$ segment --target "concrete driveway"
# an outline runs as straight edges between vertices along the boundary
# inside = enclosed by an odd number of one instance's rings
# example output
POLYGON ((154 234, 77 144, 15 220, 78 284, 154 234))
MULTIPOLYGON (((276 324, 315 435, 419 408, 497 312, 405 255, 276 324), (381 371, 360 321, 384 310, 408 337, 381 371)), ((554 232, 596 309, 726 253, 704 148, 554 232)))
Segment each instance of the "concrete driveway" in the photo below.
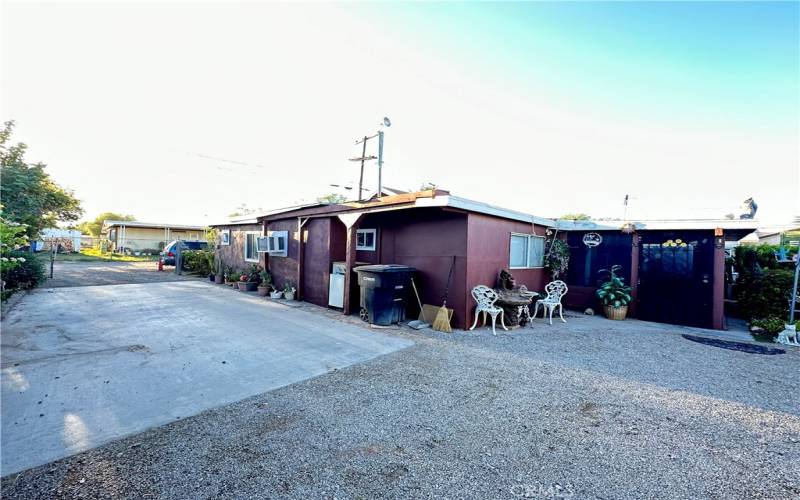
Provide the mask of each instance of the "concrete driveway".
POLYGON ((410 346, 414 342, 382 334, 204 282, 186 281, 179 282, 60 288, 35 291, 19 302, 2 323, 2 476, 51 461, 145 429, 196 414, 204 410, 264 392, 410 346))

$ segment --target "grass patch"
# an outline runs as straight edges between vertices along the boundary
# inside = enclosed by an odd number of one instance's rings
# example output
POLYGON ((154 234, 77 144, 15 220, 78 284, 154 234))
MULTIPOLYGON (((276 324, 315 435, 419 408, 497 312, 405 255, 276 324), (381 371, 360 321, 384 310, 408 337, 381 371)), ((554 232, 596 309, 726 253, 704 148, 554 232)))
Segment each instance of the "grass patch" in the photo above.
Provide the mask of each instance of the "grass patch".
POLYGON ((149 262, 158 260, 158 256, 139 256, 103 253, 98 249, 91 248, 83 249, 80 253, 60 254, 56 255, 56 261, 92 262, 110 262, 114 261, 121 262, 149 262))

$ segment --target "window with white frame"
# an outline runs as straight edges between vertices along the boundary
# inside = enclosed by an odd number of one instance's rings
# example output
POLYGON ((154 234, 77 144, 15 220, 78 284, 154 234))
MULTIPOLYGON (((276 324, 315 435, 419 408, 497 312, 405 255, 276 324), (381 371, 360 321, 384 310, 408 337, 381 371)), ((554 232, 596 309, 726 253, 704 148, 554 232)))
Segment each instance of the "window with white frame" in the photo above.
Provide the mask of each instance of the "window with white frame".
POLYGON ((288 241, 288 231, 269 231, 266 237, 258 238, 258 252, 265 252, 272 256, 287 257, 288 241))
POLYGON ((357 232, 357 242, 356 249, 358 250, 375 251, 376 247, 376 229, 358 229, 357 232))
POLYGON ((226 246, 230 245, 230 229, 224 229, 226 230, 221 230, 219 233, 220 243, 221 245, 226 246))
POLYGON ((244 256, 244 260, 250 262, 259 262, 259 257, 257 251, 257 243, 258 239, 261 235, 261 232, 257 231, 249 231, 245 233, 244 256))
POLYGON ((509 267, 513 269, 526 268, 540 268, 544 266, 544 246, 545 238, 542 236, 512 233, 510 243, 510 252, 509 267))

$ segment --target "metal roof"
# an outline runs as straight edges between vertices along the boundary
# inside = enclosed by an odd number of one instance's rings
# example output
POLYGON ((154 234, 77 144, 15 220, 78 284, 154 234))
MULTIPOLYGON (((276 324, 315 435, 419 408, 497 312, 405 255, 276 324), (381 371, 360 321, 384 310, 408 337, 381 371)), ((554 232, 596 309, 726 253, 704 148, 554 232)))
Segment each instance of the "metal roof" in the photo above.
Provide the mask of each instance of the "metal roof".
POLYGON ((755 231, 758 226, 758 221, 753 219, 665 219, 661 220, 598 221, 592 220, 558 220, 558 226, 560 230, 620 230, 623 225, 632 224, 636 230, 700 230, 721 228, 725 230, 744 230, 755 231))
POLYGON ((116 226, 134 227, 143 228, 165 229, 168 228, 174 230, 204 230, 206 226, 198 225, 170 224, 164 223, 155 223, 136 221, 105 220, 103 224, 103 230, 116 226))

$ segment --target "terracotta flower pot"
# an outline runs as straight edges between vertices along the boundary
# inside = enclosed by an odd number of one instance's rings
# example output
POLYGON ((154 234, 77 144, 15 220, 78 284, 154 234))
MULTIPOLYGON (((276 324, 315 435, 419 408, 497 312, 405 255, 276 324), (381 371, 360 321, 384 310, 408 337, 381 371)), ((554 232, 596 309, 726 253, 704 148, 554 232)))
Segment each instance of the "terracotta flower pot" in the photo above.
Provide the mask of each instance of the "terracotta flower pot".
POLYGON ((270 288, 271 287, 265 286, 259 286, 257 289, 259 297, 260 296, 266 296, 269 294, 270 288))
POLYGON ((214 279, 215 284, 223 284, 224 282, 224 276, 222 275, 215 275, 215 281, 214 279))
POLYGON ((249 292, 252 291, 256 291, 257 285, 257 283, 253 282, 244 282, 240 281, 239 283, 238 281, 238 287, 240 291, 245 291, 249 292))
POLYGON ((605 315, 608 319, 615 320, 623 320, 626 318, 628 306, 613 307, 614 306, 604 306, 605 315))

